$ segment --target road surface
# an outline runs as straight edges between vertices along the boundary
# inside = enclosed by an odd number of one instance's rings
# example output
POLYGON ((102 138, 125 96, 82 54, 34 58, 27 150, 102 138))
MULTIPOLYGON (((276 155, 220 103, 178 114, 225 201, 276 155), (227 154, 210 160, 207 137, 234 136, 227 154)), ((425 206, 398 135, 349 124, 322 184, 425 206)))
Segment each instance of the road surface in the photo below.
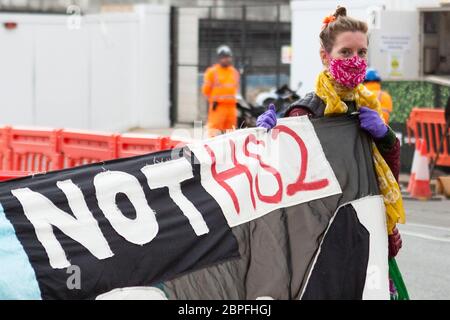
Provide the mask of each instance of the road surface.
POLYGON ((403 241, 403 247, 397 257, 397 261, 404 278, 411 299, 450 299, 450 200, 436 201, 421 201, 405 200, 405 207, 407 215, 407 224, 399 226, 403 241))

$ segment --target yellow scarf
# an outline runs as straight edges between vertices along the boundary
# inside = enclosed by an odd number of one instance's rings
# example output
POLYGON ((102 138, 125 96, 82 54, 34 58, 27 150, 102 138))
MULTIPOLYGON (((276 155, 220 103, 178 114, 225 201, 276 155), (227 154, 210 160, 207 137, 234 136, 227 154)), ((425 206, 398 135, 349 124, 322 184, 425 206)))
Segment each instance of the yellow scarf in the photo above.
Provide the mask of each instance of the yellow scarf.
MULTIPOLYGON (((362 106, 366 106, 373 110, 377 111, 383 120, 381 107, 376 95, 367 89, 364 85, 360 84, 354 89, 347 89, 337 84, 335 84, 331 76, 326 70, 319 74, 316 83, 315 93, 326 103, 325 115, 339 114, 348 112, 348 108, 344 101, 355 101, 358 108, 362 106)), ((378 181, 378 185, 383 198, 386 209, 387 226, 388 234, 392 234, 393 229, 397 223, 405 223, 405 213, 399 186, 392 172, 374 143, 372 143, 373 159, 378 181)))

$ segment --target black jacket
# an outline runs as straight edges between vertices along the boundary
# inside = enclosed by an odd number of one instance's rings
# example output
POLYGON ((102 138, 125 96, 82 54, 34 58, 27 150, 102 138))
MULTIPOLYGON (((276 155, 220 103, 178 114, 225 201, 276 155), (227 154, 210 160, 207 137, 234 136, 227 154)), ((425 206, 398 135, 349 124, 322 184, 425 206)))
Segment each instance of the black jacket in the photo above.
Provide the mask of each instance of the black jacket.
MULTIPOLYGON (((313 118, 323 117, 326 105, 322 99, 313 92, 310 92, 302 98, 293 103, 288 109, 284 112, 283 117, 287 117, 292 109, 299 108, 307 109, 311 113, 313 118)), ((343 101, 347 104, 348 108, 347 115, 357 110, 355 101, 343 101)))

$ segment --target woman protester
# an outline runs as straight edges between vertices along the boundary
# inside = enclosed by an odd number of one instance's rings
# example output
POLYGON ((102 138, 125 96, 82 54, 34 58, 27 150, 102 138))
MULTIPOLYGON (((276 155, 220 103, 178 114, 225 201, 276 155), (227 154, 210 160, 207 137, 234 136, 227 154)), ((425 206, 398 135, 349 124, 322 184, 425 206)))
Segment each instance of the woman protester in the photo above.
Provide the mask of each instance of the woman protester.
MULTIPOLYGON (((338 7, 335 13, 325 18, 320 35, 320 57, 324 68, 319 74, 316 81, 315 90, 289 107, 285 113, 286 117, 307 115, 314 118, 330 116, 340 114, 352 114, 359 113, 360 127, 368 133, 373 139, 373 157, 380 190, 384 199, 386 210, 389 245, 389 255, 391 299, 408 299, 408 295, 402 280, 394 259, 402 245, 402 241, 395 223, 404 223, 405 219, 400 190, 397 182, 400 168, 400 143, 393 131, 383 120, 381 107, 376 95, 367 89, 363 84, 367 68, 368 40, 368 27, 365 22, 349 17, 344 7, 338 7)), ((276 126, 277 120, 274 106, 270 106, 268 110, 257 119, 257 126, 270 129, 276 126)))

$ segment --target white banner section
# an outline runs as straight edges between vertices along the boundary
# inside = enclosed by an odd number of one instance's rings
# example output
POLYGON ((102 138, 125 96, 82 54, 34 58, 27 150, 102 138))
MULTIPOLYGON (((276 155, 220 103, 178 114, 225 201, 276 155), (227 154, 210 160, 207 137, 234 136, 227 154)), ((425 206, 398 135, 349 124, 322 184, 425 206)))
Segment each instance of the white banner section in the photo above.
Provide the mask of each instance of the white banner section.
POLYGON ((307 116, 279 119, 276 127, 269 131, 262 128, 256 128, 239 130, 217 137, 190 145, 189 147, 200 162, 202 185, 206 190, 220 205, 230 227, 236 226, 262 216, 278 208, 291 206, 342 193, 340 186, 332 169, 324 154, 321 144, 307 116))
POLYGON ((369 259, 368 264, 365 284, 363 294, 363 300, 390 300, 389 286, 388 243, 386 217, 386 211, 383 200, 381 196, 371 196, 351 202, 357 214, 360 223, 366 228, 370 235, 369 259))

